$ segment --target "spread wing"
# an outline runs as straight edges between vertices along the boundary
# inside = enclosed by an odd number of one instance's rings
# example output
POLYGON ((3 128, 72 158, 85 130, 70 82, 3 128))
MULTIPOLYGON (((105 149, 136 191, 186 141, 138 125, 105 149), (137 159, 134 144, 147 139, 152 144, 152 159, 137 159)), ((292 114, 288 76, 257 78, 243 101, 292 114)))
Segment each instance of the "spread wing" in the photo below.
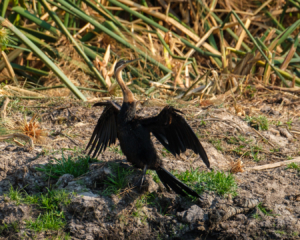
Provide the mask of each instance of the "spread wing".
POLYGON ((185 152, 187 148, 193 150, 197 154, 199 154, 205 164, 209 169, 210 164, 206 153, 199 140, 191 128, 182 116, 177 113, 182 113, 178 110, 177 110, 170 106, 166 106, 157 116, 144 119, 140 120, 141 124, 149 130, 160 141, 163 146, 175 156, 181 152, 185 152))
POLYGON ((97 156, 103 151, 105 151, 106 147, 116 143, 117 135, 117 116, 120 109, 120 106, 113 102, 109 101, 107 102, 102 102, 94 104, 93 106, 106 106, 101 115, 94 130, 89 142, 86 148, 86 152, 89 149, 88 155, 94 154, 92 156, 93 158, 97 156))

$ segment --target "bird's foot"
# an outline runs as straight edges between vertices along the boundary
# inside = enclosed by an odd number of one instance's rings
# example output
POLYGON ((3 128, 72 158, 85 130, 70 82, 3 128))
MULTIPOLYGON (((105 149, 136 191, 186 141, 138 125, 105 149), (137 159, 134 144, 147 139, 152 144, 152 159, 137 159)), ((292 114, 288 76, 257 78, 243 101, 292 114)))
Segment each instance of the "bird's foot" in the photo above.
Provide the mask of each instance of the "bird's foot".
POLYGON ((143 185, 145 179, 145 175, 143 174, 135 185, 135 187, 139 187, 141 189, 143 185))
POLYGON ((135 185, 135 187, 139 187, 141 191, 144 182, 147 169, 147 165, 145 165, 143 170, 141 178, 139 180, 135 185))

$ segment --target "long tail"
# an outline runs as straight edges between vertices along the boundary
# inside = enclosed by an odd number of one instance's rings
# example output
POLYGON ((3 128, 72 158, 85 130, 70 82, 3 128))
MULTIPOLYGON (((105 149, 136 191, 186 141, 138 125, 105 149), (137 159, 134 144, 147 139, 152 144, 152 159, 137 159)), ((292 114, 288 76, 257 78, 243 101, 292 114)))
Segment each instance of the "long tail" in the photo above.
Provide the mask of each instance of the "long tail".
POLYGON ((175 192, 183 196, 188 196, 188 194, 193 196, 195 197, 202 198, 195 191, 190 188, 185 184, 179 180, 173 175, 164 168, 162 167, 160 167, 160 168, 156 170, 158 176, 164 185, 167 189, 168 190, 170 190, 170 188, 175 192))

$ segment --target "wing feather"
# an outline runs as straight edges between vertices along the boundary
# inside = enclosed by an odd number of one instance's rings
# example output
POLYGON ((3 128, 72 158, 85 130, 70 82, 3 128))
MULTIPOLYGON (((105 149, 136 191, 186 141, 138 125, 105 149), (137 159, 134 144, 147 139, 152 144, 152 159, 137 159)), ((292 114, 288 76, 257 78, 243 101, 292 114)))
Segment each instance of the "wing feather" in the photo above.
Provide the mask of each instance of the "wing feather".
POLYGON ((115 143, 117 138, 117 123, 116 121, 118 113, 119 113, 120 107, 118 104, 109 101, 107 102, 96 103, 94 106, 105 106, 105 108, 102 113, 99 119, 93 132, 89 142, 86 148, 86 152, 89 148, 88 155, 92 155, 93 158, 96 157, 102 152, 109 146, 115 143))
POLYGON ((193 150, 197 154, 199 154, 206 166, 210 168, 210 164, 206 153, 204 149, 199 140, 191 128, 183 117, 178 113, 182 113, 182 112, 170 106, 166 106, 157 116, 144 119, 141 119, 141 124, 145 127, 160 141, 163 146, 175 156, 189 149, 193 150))

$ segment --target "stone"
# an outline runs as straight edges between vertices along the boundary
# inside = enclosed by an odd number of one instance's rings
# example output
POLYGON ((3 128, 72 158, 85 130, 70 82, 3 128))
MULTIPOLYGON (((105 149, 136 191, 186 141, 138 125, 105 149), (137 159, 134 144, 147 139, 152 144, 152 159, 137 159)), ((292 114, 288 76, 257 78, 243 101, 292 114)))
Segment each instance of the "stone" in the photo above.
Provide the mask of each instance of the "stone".
POLYGON ((31 215, 31 207, 26 205, 17 205, 13 202, 3 203, 4 202, 0 203, 0 225, 4 223, 9 224, 14 223, 12 222, 20 221, 24 219, 29 219, 31 218, 30 213, 31 215))
POLYGON ((74 176, 70 174, 65 174, 61 176, 56 183, 56 186, 58 186, 58 188, 65 188, 68 184, 70 182, 74 179, 74 176))
POLYGON ((199 207, 200 206, 194 205, 187 210, 182 212, 179 212, 178 211, 177 216, 181 221, 188 223, 195 223, 196 221, 203 220, 204 216, 204 211, 199 207))
POLYGON ((148 175, 146 175, 143 183, 142 190, 146 192, 152 193, 153 192, 157 192, 157 191, 159 187, 159 185, 153 180, 152 176, 148 175))
POLYGON ((294 140, 293 139, 293 136, 287 129, 282 127, 278 127, 278 131, 279 130, 281 135, 285 137, 290 141, 294 140))
POLYGON ((100 182, 104 181, 105 178, 108 178, 106 177, 112 174, 112 173, 110 169, 106 167, 102 167, 100 168, 95 168, 91 171, 89 175, 84 178, 84 182, 86 186, 91 188, 93 187, 95 182, 100 182))
POLYGON ((235 216, 235 220, 242 222, 245 222, 247 220, 247 216, 243 214, 239 214, 235 216))

